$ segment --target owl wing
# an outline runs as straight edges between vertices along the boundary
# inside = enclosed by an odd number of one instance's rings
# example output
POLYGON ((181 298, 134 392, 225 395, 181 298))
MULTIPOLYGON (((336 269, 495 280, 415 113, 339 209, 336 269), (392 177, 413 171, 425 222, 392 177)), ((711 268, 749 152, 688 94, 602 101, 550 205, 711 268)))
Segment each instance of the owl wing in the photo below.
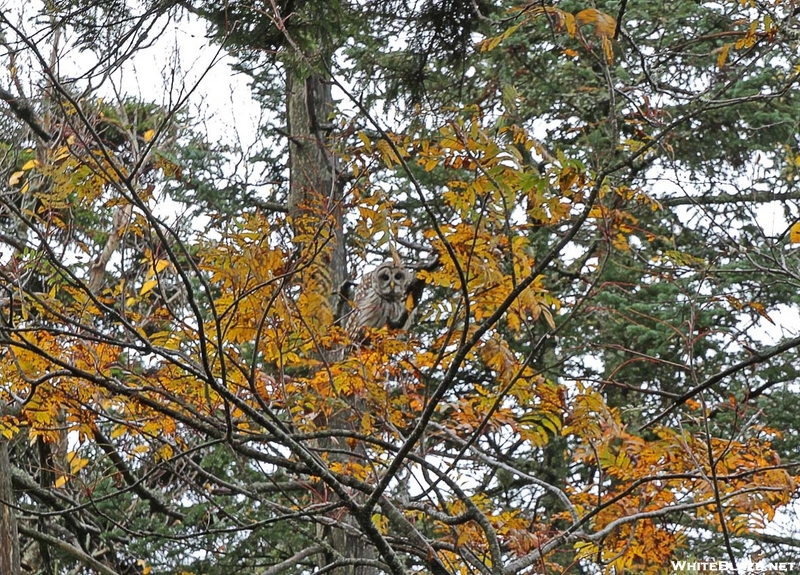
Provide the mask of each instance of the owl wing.
POLYGON ((362 329, 367 326, 370 319, 375 313, 374 307, 379 303, 380 299, 374 291, 372 284, 372 274, 368 274, 363 277, 354 294, 353 299, 353 308, 345 323, 345 328, 353 341, 357 340, 362 329))
POLYGON ((346 323, 346 328, 351 338, 355 341, 361 339, 363 328, 379 328, 384 326, 392 320, 397 314, 397 303, 384 299, 376 288, 376 271, 364 276, 354 295, 353 302, 353 310, 346 323))

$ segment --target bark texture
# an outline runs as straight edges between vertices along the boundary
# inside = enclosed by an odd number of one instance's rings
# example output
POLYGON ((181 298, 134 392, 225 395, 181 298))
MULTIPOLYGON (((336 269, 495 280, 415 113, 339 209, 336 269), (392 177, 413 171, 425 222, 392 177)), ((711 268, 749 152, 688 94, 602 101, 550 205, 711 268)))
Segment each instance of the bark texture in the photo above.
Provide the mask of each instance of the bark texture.
POLYGON ((12 485, 12 477, 8 441, 0 438, 0 573, 10 575, 20 575, 20 558, 19 539, 15 513, 13 507, 9 506, 15 501, 12 485))

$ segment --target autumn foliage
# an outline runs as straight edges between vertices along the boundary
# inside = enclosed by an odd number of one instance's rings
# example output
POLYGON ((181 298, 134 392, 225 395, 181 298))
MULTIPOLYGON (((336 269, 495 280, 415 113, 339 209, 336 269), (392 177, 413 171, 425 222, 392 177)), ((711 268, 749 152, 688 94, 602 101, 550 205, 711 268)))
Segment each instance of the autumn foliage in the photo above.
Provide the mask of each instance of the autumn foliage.
MULTIPOLYGON (((244 150, 223 149, 215 156, 186 116, 185 100, 158 106, 121 97, 114 103, 58 74, 43 50, 59 54, 59 38, 41 39, 3 15, 4 81, 22 90, 18 57, 40 80, 40 95, 7 94, 9 134, 2 138, 0 312, 0 432, 9 463, 0 458, 0 478, 10 489, 3 542, 18 532, 16 573, 435 573, 666 573, 672 560, 703 556, 732 561, 775 553, 790 558, 798 539, 769 537, 765 531, 797 498, 794 422, 784 408, 795 403, 799 340, 783 317, 796 317, 798 214, 796 141, 774 141, 763 131, 792 117, 797 79, 795 16, 784 2, 675 3, 658 44, 642 6, 540 2, 503 6, 479 2, 458 97, 429 78, 428 97, 387 103, 396 119, 381 116, 377 100, 350 93, 361 73, 309 41, 310 11, 288 18, 279 2, 254 11, 282 42, 269 50, 232 27, 223 41, 244 63, 243 45, 279 62, 280 74, 323 77, 348 104, 304 135, 291 125, 264 134, 285 146, 322 145, 338 191, 305 188, 296 202, 286 174, 299 164, 260 155, 281 177, 268 201, 223 184, 221 174, 244 150), (392 255, 401 259, 417 278, 405 306, 413 320, 407 329, 371 329, 357 342, 342 328, 359 275, 392 255), (768 233, 758 207, 779 211, 780 230, 768 233), (337 248, 347 254, 348 270, 335 269, 337 248)), ((192 11, 219 29, 215 5, 198 3, 192 11)), ((359 9, 378 31, 385 15, 367 3, 359 9)), ((77 31, 85 24, 62 13, 66 7, 46 9, 77 31)), ((348 52, 354 61, 391 71, 396 60, 373 62, 348 52)), ((143 14, 131 33, 146 34, 142 25, 159 11, 143 14)), ((457 70, 443 54, 436 71, 457 70)))

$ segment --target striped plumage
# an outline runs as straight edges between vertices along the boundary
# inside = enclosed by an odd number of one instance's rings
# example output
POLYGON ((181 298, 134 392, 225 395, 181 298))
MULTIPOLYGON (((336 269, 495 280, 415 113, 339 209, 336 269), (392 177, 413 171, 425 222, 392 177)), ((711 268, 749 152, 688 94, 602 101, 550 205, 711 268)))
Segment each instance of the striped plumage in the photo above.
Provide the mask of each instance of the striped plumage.
POLYGON ((378 328, 388 324, 396 327, 405 311, 406 292, 412 277, 408 270, 392 261, 388 261, 383 263, 372 272, 364 276, 354 295, 353 302, 353 310, 346 321, 346 329, 353 340, 360 339, 363 328, 378 328))

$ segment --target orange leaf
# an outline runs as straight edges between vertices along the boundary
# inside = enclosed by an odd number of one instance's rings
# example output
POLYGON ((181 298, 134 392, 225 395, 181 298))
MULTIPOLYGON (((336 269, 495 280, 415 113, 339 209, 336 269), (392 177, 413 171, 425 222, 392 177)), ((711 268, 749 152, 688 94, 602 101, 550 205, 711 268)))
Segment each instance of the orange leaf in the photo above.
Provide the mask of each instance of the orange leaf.
POLYGON ((771 319, 767 313, 764 305, 758 302, 751 302, 747 305, 761 316, 768 320, 768 321, 774 325, 774 321, 771 319))
POLYGON ((608 39, 613 38, 616 28, 616 20, 611 16, 595 8, 587 8, 577 13, 575 17, 577 24, 581 26, 592 24, 594 25, 594 32, 596 36, 608 39))

